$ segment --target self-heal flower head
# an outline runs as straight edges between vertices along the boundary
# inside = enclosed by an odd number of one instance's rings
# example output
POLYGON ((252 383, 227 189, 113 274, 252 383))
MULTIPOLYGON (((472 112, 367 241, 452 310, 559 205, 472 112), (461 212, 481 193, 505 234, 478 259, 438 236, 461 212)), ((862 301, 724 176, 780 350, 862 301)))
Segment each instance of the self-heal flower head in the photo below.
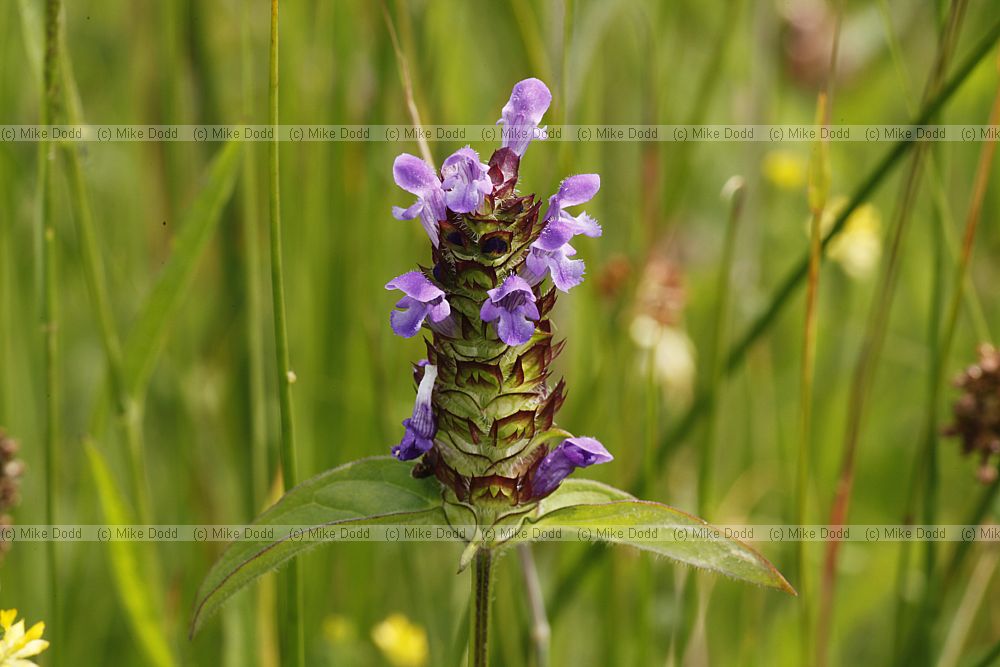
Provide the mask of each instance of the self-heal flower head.
POLYGON ((552 492, 575 469, 612 461, 613 457, 599 441, 591 437, 573 437, 565 440, 557 447, 546 455, 537 468, 531 480, 532 492, 535 497, 542 497, 552 492))
POLYGON ((577 252, 568 242, 574 236, 580 234, 592 237, 600 236, 602 231, 597 222, 584 212, 575 217, 564 211, 565 207, 578 205, 589 201, 600 189, 600 177, 594 173, 567 177, 560 185, 558 192, 549 199, 549 206, 544 219, 546 225, 538 239, 534 242, 526 259, 525 278, 532 284, 542 281, 547 271, 557 288, 565 292, 582 282, 585 266, 584 261, 569 259, 577 252))
POLYGON ((498 123, 504 125, 502 132, 502 147, 509 148, 521 158, 533 138, 543 139, 547 137, 545 128, 538 128, 538 124, 551 103, 552 97, 551 93, 545 84, 537 78, 529 78, 519 82, 514 86, 509 100, 502 110, 502 115, 498 123))
POLYGON ((428 318, 434 323, 443 322, 451 313, 450 305, 445 297, 445 292, 436 286, 419 271, 410 271, 395 278, 386 284, 385 288, 391 290, 397 289, 403 291, 405 295, 396 305, 397 310, 391 312, 390 323, 395 334, 408 339, 417 334, 424 320, 428 318))
POLYGON ((3 636, 0 640, 0 667, 37 667, 36 663, 26 659, 35 656, 46 650, 50 643, 42 638, 45 623, 39 622, 32 626, 29 630, 25 631, 25 623, 23 619, 15 623, 17 609, 0 610, 0 624, 3 630, 3 636))
POLYGON ((401 188, 417 196, 417 201, 408 208, 393 207, 392 212, 394 217, 400 220, 410 220, 419 216, 421 223, 435 248, 439 245, 438 221, 446 219, 446 210, 445 195, 441 182, 432 167, 416 156, 404 153, 398 156, 393 163, 393 172, 395 183, 401 188))
POLYGON ((402 421, 405 432, 400 444, 392 448, 391 452, 394 457, 401 461, 411 460, 420 456, 432 448, 436 427, 432 407, 432 395, 438 372, 437 366, 427 363, 422 364, 424 373, 419 385, 413 411, 411 417, 402 421))
POLYGON ((445 192, 445 200, 448 208, 457 213, 471 213, 476 211, 482 203, 485 196, 492 192, 493 184, 488 174, 489 165, 480 162, 478 154, 468 146, 460 149, 446 159, 442 166, 442 175, 444 179, 442 187, 445 192))
POLYGON ((522 277, 511 275, 498 287, 487 291, 488 298, 483 303, 480 310, 480 319, 484 322, 496 321, 495 327, 499 338, 508 345, 522 345, 530 340, 535 330, 535 324, 540 318, 531 286, 522 277))

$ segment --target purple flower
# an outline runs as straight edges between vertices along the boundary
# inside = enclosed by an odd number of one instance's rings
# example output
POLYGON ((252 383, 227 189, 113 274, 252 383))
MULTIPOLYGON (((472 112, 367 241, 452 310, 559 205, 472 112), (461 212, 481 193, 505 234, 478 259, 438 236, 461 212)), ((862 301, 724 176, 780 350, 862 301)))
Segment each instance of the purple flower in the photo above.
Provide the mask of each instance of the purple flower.
POLYGON ((444 161, 442 168, 442 175, 444 179, 442 186, 445 193, 445 200, 448 208, 457 213, 470 213, 478 209, 485 195, 492 193, 493 185, 488 173, 489 165, 480 162, 478 154, 468 146, 458 150, 444 161))
POLYGON ((600 188, 600 177, 596 174, 582 174, 568 177, 561 182, 558 192, 549 199, 549 206, 544 219, 547 224, 533 247, 551 251, 558 249, 569 241, 575 235, 581 234, 591 237, 599 237, 602 233, 601 228, 595 220, 584 212, 575 217, 566 212, 564 208, 585 203, 595 196, 600 188))
POLYGON ((439 245, 438 221, 446 219, 445 195, 440 180, 430 165, 415 156, 405 153, 398 156, 393 163, 393 172, 395 183, 401 188, 417 196, 417 201, 408 208, 392 207, 393 216, 400 220, 409 220, 419 216, 424 228, 435 247, 439 245))
POLYGON ((423 365, 424 373, 418 388, 412 416, 402 422, 405 432, 400 444, 392 448, 391 452, 394 457, 401 461, 410 460, 418 457, 428 451, 433 445, 433 438, 436 432, 436 427, 431 402, 433 390, 437 375, 437 366, 427 363, 423 365))
POLYGON ((397 310, 392 311, 390 318, 391 327, 397 335, 407 338, 416 335, 425 319, 429 317, 432 323, 439 323, 449 317, 451 311, 450 306, 445 297, 445 292, 432 283, 419 271, 411 271, 397 277, 386 284, 385 288, 390 290, 397 289, 403 291, 405 295, 396 305, 397 310))
POLYGON ((581 234, 591 237, 601 236, 602 230, 596 221, 584 212, 575 217, 566 212, 563 208, 581 204, 590 200, 600 188, 600 177, 595 174, 582 174, 564 179, 557 193, 550 198, 549 206, 544 219, 546 225, 538 239, 533 243, 526 261, 525 279, 532 284, 540 282, 548 271, 557 288, 564 292, 581 283, 585 267, 583 261, 568 259, 577 253, 569 243, 574 236, 581 234))
POLYGON ((526 258, 525 269, 521 274, 528 283, 534 285, 542 281, 547 273, 551 274, 553 282, 558 289, 567 292, 573 287, 582 283, 585 266, 584 261, 569 259, 577 252, 568 242, 556 250, 550 251, 532 247, 526 258))
POLYGON ((533 496, 537 498, 550 494, 574 469, 612 461, 613 457, 599 441, 590 437, 574 437, 565 440, 557 447, 546 455, 534 472, 531 482, 533 496))
POLYGON ((509 148, 521 158, 533 138, 545 139, 547 135, 544 128, 538 128, 538 124, 551 103, 552 96, 546 85, 537 78, 529 78, 519 82, 514 86, 509 100, 502 110, 502 118, 497 122, 505 126, 502 131, 502 147, 509 148))
POLYGON ((481 307, 480 317, 483 322, 498 320, 495 326, 499 338, 508 345, 522 345, 532 338, 535 327, 535 321, 539 320, 540 316, 531 287, 523 278, 511 274, 500 286, 487 292, 488 298, 481 307))

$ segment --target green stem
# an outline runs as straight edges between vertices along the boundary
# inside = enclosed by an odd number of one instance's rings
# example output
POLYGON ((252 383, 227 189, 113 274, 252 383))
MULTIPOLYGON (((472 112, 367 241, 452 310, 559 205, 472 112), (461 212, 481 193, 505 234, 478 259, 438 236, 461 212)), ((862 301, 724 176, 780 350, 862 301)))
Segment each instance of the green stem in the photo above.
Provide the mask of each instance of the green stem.
MULTIPOLYGON (((287 491, 297 485, 297 470, 292 408, 291 386, 295 377, 290 368, 284 292, 280 206, 278 122, 278 36, 278 0, 271 0, 269 64, 269 123, 272 128, 272 138, 269 144, 269 201, 271 268, 271 279, 281 433, 280 453, 284 486, 287 491)), ((302 625, 303 605, 299 563, 293 559, 284 575, 284 608, 286 635, 282 653, 282 664, 288 667, 300 667, 304 665, 304 634, 302 625)))
POLYGON ((493 555, 489 549, 480 548, 475 555, 472 570, 472 582, 470 611, 472 623, 470 627, 469 640, 468 663, 469 667, 488 667, 489 662, 488 641, 488 636, 492 590, 492 575, 493 555))
MULTIPOLYGON (((45 404, 44 409, 45 487, 45 517, 49 526, 56 523, 57 456, 59 436, 59 388, 56 283, 56 232, 53 220, 53 196, 52 167, 56 158, 54 141, 40 141, 38 173, 41 202, 39 225, 41 296, 41 327, 43 342, 45 404)), ((45 15, 45 50, 40 124, 48 125, 54 122, 57 108, 58 90, 59 35, 61 6, 60 0, 47 0, 45 15)), ((53 642, 61 636, 57 551, 55 541, 49 540, 46 544, 46 558, 52 608, 50 615, 53 642)))
MULTIPOLYGON (((150 523, 152 518, 142 436, 142 407, 129 387, 126 379, 122 346, 114 321, 89 198, 77 143, 68 143, 63 146, 68 172, 67 176, 74 219, 80 245, 80 254, 84 275, 108 364, 109 383, 116 412, 129 454, 129 467, 132 489, 136 504, 139 522, 150 523)), ((69 124, 83 124, 83 112, 71 60, 65 55, 61 59, 61 78, 64 89, 63 97, 69 124)), ((64 35, 60 33, 60 49, 62 54, 68 54, 64 35)))

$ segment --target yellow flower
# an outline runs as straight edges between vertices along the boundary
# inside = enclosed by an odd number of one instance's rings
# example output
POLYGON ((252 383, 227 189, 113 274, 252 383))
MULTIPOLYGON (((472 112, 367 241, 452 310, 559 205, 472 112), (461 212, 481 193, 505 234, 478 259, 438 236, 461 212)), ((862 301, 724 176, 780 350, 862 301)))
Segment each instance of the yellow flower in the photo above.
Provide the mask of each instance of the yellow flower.
MULTIPOLYGON (((880 212, 873 204, 866 203, 857 207, 848 218, 842 231, 829 245, 827 253, 829 257, 838 263, 851 278, 861 280, 870 276, 878 265, 882 250, 882 220, 880 212)), ((847 203, 846 197, 839 196, 834 198, 824 212, 821 222, 821 233, 826 234, 832 227, 836 219, 847 203)))
POLYGON ((44 622, 38 622, 25 632, 23 619, 14 624, 17 614, 16 608, 8 610, 0 610, 0 626, 3 630, 3 636, 0 640, 0 667, 37 667, 36 663, 25 659, 39 654, 48 648, 49 642, 41 638, 44 631, 44 622))
POLYGON ((806 160, 803 156, 793 151, 781 149, 777 149, 768 152, 763 158, 762 170, 765 177, 772 185, 784 190, 799 190, 804 187, 806 178, 806 160))
POLYGON ((372 630, 372 639, 390 663, 396 667, 422 667, 427 664, 429 649, 427 635, 423 628, 410 622, 404 615, 396 613, 389 616, 372 630))

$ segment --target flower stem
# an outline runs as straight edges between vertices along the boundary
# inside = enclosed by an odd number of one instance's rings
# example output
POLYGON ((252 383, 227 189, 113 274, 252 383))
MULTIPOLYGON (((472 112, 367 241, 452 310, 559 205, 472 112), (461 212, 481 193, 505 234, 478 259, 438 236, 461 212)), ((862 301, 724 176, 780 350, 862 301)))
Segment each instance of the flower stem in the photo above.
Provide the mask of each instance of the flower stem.
MULTIPOLYGON (((287 491, 297 484, 296 454, 293 423, 291 389, 294 376, 290 368, 284 294, 280 208, 278 122, 278 0, 271 0, 271 9, 269 60, 269 123, 272 128, 272 137, 269 146, 269 204, 272 295, 281 434, 280 453, 284 486, 287 491)), ((304 664, 304 635, 302 625, 302 594, 298 561, 292 560, 284 576, 284 596, 283 613, 287 624, 284 644, 282 648, 282 664, 288 667, 300 667, 304 664)))
POLYGON ((472 569, 471 614, 472 622, 470 626, 468 660, 469 667, 487 667, 489 663, 488 642, 488 634, 490 615, 493 555, 489 549, 481 548, 476 554, 472 569))

